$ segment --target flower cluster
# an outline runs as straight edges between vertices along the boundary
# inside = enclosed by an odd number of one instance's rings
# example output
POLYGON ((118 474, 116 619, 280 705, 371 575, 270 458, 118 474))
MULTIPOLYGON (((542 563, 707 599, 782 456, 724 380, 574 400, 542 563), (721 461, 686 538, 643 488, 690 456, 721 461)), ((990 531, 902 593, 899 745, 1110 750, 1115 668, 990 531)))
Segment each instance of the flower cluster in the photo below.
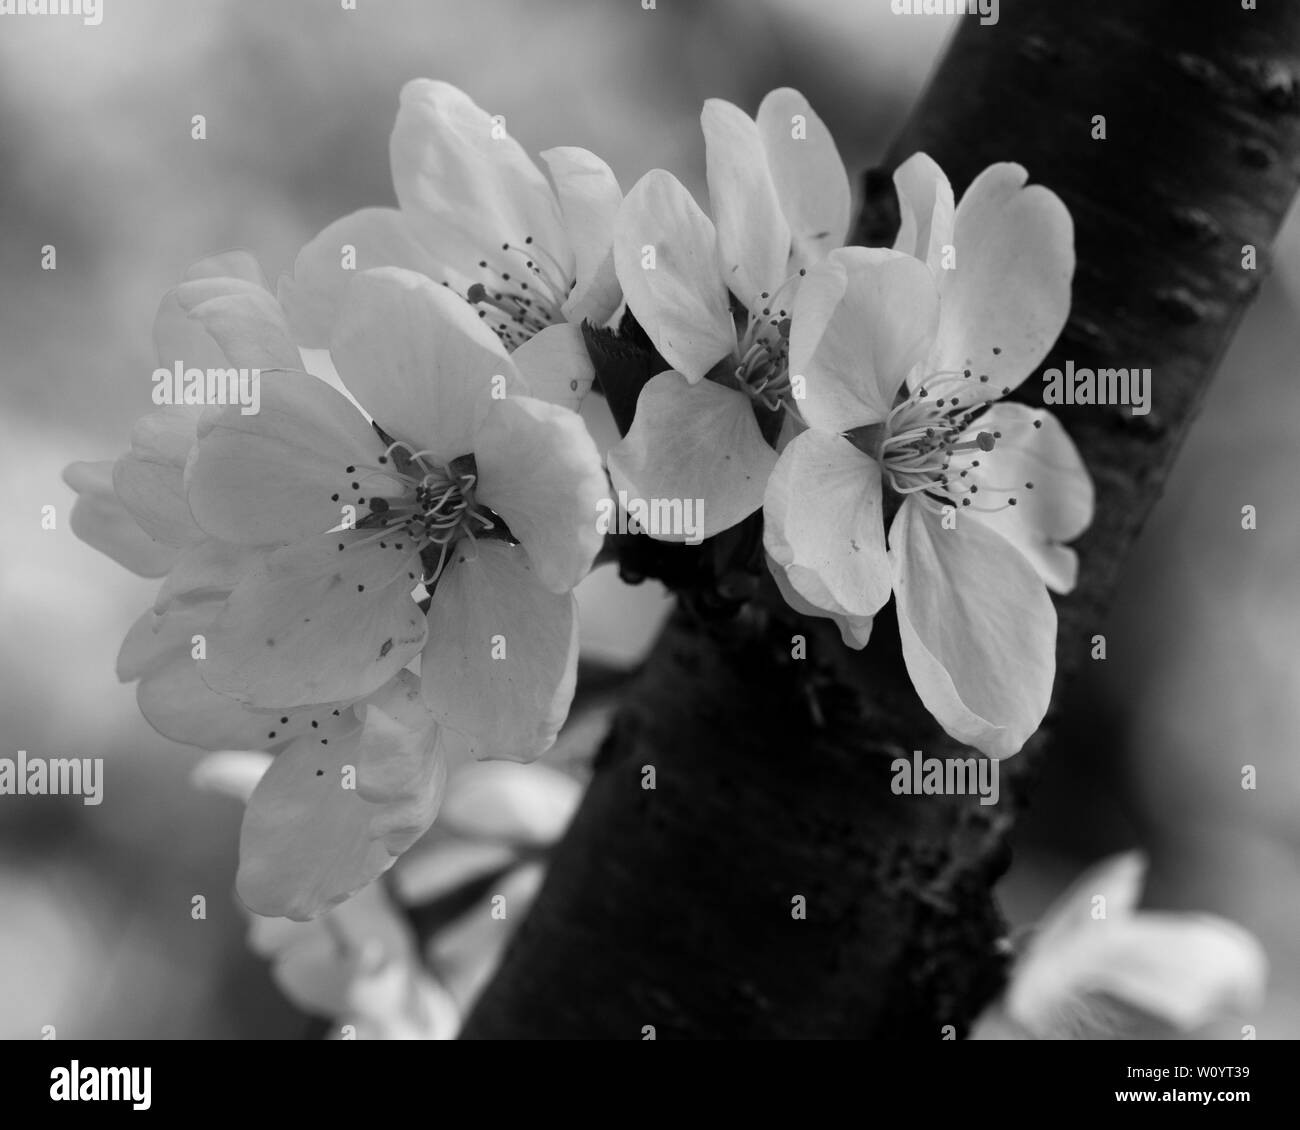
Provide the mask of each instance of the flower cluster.
POLYGON ((1092 485, 1066 433, 1046 412, 1000 401, 1042 361, 1068 316, 1073 262, 1072 222, 1061 200, 1009 163, 985 170, 956 205, 944 173, 922 154, 897 170, 902 222, 893 249, 849 247, 850 181, 827 127, 796 90, 773 90, 754 116, 712 99, 702 113, 712 219, 669 172, 649 171, 624 195, 608 164, 579 147, 544 152, 549 179, 496 119, 448 83, 419 80, 404 87, 389 153, 398 208, 365 208, 328 226, 302 250, 273 295, 253 257, 235 252, 199 262, 164 300, 154 329, 159 365, 251 369, 261 375, 259 406, 177 403, 142 418, 118 461, 68 467, 77 533, 139 574, 163 579, 154 604, 132 627, 117 662, 148 720, 165 736, 204 748, 274 755, 247 798, 237 890, 255 913, 311 920, 365 888, 429 830, 443 801, 449 758, 533 761, 554 743, 574 695, 578 646, 575 587, 596 563, 612 494, 701 502, 705 538, 761 515, 766 561, 776 585, 795 611, 834 620, 851 648, 867 644, 874 616, 893 595, 907 668, 922 700, 947 732, 996 758, 1015 754, 1043 718, 1054 675, 1055 616, 1048 590, 1068 591, 1076 574, 1070 542, 1091 520, 1092 485), (663 364, 640 389, 630 427, 603 458, 578 411, 596 376, 583 331, 636 323, 663 364))

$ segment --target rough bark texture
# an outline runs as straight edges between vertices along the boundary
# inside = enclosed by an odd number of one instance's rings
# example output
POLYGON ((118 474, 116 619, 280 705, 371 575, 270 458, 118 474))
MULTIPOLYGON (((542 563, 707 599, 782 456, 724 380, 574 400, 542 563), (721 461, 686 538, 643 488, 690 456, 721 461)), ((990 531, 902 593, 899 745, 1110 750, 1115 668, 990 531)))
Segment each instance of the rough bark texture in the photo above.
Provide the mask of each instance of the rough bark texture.
MULTIPOLYGON (((1055 711, 1024 753, 1005 765, 1002 803, 982 807, 974 797, 894 797, 888 760, 917 748, 937 757, 962 753, 921 710, 902 670, 892 616, 881 615, 867 653, 852 656, 823 631, 762 600, 734 620, 710 625, 682 612, 673 619, 626 698, 582 808, 557 854, 542 894, 464 1030, 467 1038, 642 1038, 648 1024, 658 1037, 940 1037, 949 1023, 960 1035, 1004 978, 1000 920, 989 889, 1008 861, 1007 834, 1053 728, 1070 722, 1055 711), (791 660, 791 633, 808 635, 809 658, 791 660), (806 920, 792 915, 796 895, 806 899, 806 920), (656 788, 642 788, 645 766, 654 766, 656 788)), ((1126 550, 1154 501, 1211 375, 1261 275, 1242 268, 1242 245, 1257 247, 1261 265, 1294 191, 1300 131, 1296 100, 1300 5, 1263 0, 1254 12, 1233 3, 1007 0, 993 28, 967 17, 918 109, 890 153, 888 167, 924 148, 948 171, 957 192, 993 160, 1015 160, 1063 197, 1075 218, 1078 261, 1071 321, 1048 364, 1152 367, 1153 411, 1140 418, 1121 408, 1083 407, 1060 411, 1096 480, 1098 517, 1080 544, 1081 584, 1059 603, 1058 683, 1087 656, 1126 550), (1105 115, 1107 140, 1093 140, 1093 115, 1105 115)), ((888 245, 897 219, 887 173, 869 173, 858 241, 888 245)), ((1042 395, 1036 376, 1019 395, 1028 402, 1042 395)))

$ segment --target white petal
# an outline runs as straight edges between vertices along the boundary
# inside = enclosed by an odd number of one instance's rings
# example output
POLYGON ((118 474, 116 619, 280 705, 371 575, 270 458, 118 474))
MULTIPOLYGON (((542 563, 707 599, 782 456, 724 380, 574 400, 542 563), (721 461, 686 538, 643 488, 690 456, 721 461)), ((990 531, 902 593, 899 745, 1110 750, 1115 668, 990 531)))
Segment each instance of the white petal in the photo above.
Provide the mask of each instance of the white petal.
MULTIPOLYGON (((498 260, 503 242, 520 248, 531 235, 535 245, 558 260, 566 283, 572 282, 573 260, 557 202, 544 176, 517 142, 505 130, 504 120, 480 109, 467 95, 449 83, 418 79, 405 84, 390 144, 393 181, 402 210, 423 245, 434 250, 447 266, 470 275, 480 259, 498 260)), ((516 270, 523 260, 515 256, 516 270)))
POLYGON ((756 119, 763 140, 771 176, 793 240, 787 274, 812 266, 845 241, 850 221, 851 192, 847 172, 828 129, 800 92, 787 87, 772 90, 762 101, 756 119))
POLYGON ((989 504, 999 504, 1014 496, 1017 504, 992 512, 971 513, 1011 542, 1032 564, 1048 587, 1059 594, 1071 591, 1078 575, 1076 553, 1064 545, 1087 529, 1093 517, 1094 492, 1092 481, 1074 444, 1057 419, 1049 413, 1017 404, 995 403, 969 430, 1000 433, 993 451, 980 456, 980 468, 971 470, 967 480, 980 486, 989 504))
POLYGON ((330 348, 339 373, 351 392, 388 434, 445 462, 470 453, 472 436, 491 395, 525 391, 505 348, 466 301, 424 276, 393 267, 360 272, 348 286, 330 348))
POLYGON ((366 719, 351 741, 338 740, 327 745, 308 737, 294 743, 277 756, 250 798, 241 834, 237 889, 244 903, 256 913, 305 920, 314 918, 382 874, 423 828, 415 827, 432 816, 445 775, 436 745, 436 726, 412 727, 374 702, 366 708, 366 719), (380 802, 368 800, 349 780, 363 779, 378 766, 388 791, 380 802))
POLYGON ((920 259, 938 276, 940 272, 945 246, 952 246, 954 237, 955 209, 953 192, 948 179, 938 164, 925 153, 918 152, 902 163, 896 170, 893 177, 900 207, 900 226, 894 245, 895 249, 920 259))
POLYGON ((131 571, 145 577, 164 576, 176 560, 177 549, 154 540, 142 529, 119 499, 113 486, 113 462, 99 462, 73 462, 63 470, 63 479, 78 495, 72 509, 69 522, 74 535, 131 571))
POLYGON ((989 399, 1019 385, 1043 360, 1067 321, 1075 259, 1071 216, 1059 197, 1041 185, 1024 187, 1028 174, 1021 166, 1007 163, 990 166, 970 185, 957 207, 954 236, 956 269, 940 272, 942 316, 928 371, 959 371, 968 368, 991 379, 983 385, 971 384, 971 392, 989 399))
POLYGON ((1211 915, 1135 912, 1144 870, 1143 859, 1135 852, 1109 859, 1090 870, 1045 914, 1042 925, 1015 966, 1006 997, 1006 1014, 1040 1038, 1113 1037, 1116 1012, 1109 1000, 1153 1017, 1181 1032, 1201 1027, 1223 1016, 1256 1006, 1263 991, 1267 962, 1256 938, 1233 924, 1211 915))
POLYGON ((295 260, 292 274, 280 277, 278 296, 298 342, 305 347, 327 348, 339 314, 345 288, 358 271, 388 266, 403 268, 422 273, 441 283, 448 275, 442 263, 419 242, 406 219, 397 208, 364 208, 330 224, 300 250, 295 260))
POLYGON ((801 595, 792 585, 784 568, 776 563, 769 554, 765 554, 768 569, 783 599, 794 611, 809 617, 831 619, 840 631, 842 641, 846 647, 861 650, 869 642, 875 617, 853 617, 819 608, 801 595))
POLYGON ((467 766, 451 777, 439 826, 461 835, 528 845, 547 846, 561 837, 577 809, 583 793, 582 786, 570 776, 542 763, 523 765, 506 762, 486 762, 467 766))
POLYGON ((574 324, 586 319, 599 326, 608 321, 622 300, 613 265, 613 241, 617 215, 623 197, 616 178, 609 166, 593 153, 578 147, 557 147, 542 152, 555 184, 569 241, 575 255, 576 284, 563 305, 563 312, 574 324))
POLYGON ((132 448, 114 465, 113 482, 118 496, 139 525, 153 538, 167 545, 185 547, 204 539, 204 533, 197 525, 190 511, 183 482, 183 472, 196 440, 196 425, 203 410, 194 406, 173 406, 150 413, 138 420, 132 429, 132 448))
POLYGON ((719 263, 724 281, 746 307, 753 307, 761 292, 773 292, 785 277, 790 248, 790 230, 780 206, 759 128, 752 119, 732 103, 717 98, 706 100, 701 118, 706 145, 706 169, 711 208, 716 218, 719 263))
POLYGON ((269 290, 266 278, 256 258, 248 251, 241 249, 236 249, 206 257, 190 266, 185 272, 183 278, 185 282, 203 278, 231 278, 252 283, 265 290, 269 290))
POLYGON ((793 382, 802 377, 806 394, 796 402, 809 426, 833 433, 883 421, 894 406, 895 395, 912 367, 927 355, 939 318, 938 296, 930 271, 916 259, 892 250, 856 248, 838 249, 805 277, 796 296, 790 338, 789 369, 793 382))
POLYGON ((664 359, 693 383, 701 379, 715 364, 735 351, 736 335, 726 288, 719 271, 717 237, 712 223, 676 178, 661 170, 651 170, 630 190, 620 209, 615 240, 615 263, 619 281, 630 308, 664 359))
POLYGON ((211 632, 200 674, 212 689, 253 707, 290 707, 353 700, 376 691, 418 653, 425 638, 425 622, 410 595, 420 571, 415 546, 406 539, 364 544, 371 530, 330 533, 275 551, 264 566, 245 577, 233 591, 211 632))
POLYGON ((345 506, 352 506, 357 521, 370 509, 361 499, 401 497, 405 488, 377 463, 385 444, 345 396, 307 373, 276 372, 262 378, 260 412, 247 416, 236 406, 205 413, 199 427, 198 442, 185 475, 188 503, 198 525, 213 537, 249 545, 283 544, 339 526, 346 518, 345 506))
POLYGON ((511 359, 527 387, 528 395, 578 412, 594 382, 595 373, 580 327, 572 322, 549 326, 530 337, 511 354, 511 359))
POLYGON ((182 284, 176 291, 177 301, 190 317, 198 322, 217 344, 226 360, 226 367, 266 370, 278 368, 299 369, 302 365, 301 355, 291 339, 284 313, 275 298, 262 288, 248 283, 248 289, 234 293, 223 293, 226 280, 199 280, 182 284))
POLYGON ((774 564, 780 567, 791 587, 825 615, 836 614, 855 622, 871 619, 890 597, 893 576, 886 552, 880 473, 877 463, 840 436, 809 430, 795 437, 783 451, 768 482, 764 502, 764 546, 774 564))
POLYGON ((539 582, 554 592, 568 592, 589 572, 604 539, 596 527, 600 501, 608 497, 606 476, 594 443, 578 413, 528 396, 492 401, 473 445, 478 475, 476 497, 502 517, 527 552, 539 582))
POLYGON ((259 752, 227 750, 210 754, 197 764, 191 773, 190 782, 197 788, 223 794, 247 803, 258 782, 273 760, 271 755, 259 752))
POLYGON ((1016 754, 1041 722, 1049 702, 1055 671, 1056 613, 1043 583, 1025 558, 1006 541, 982 523, 958 515, 955 529, 942 529, 939 519, 910 498, 902 505, 889 534, 889 555, 895 571, 895 592, 904 661, 923 704, 950 735, 992 757, 1003 758, 1016 754))
POLYGON ((665 541, 697 540, 714 535, 742 521, 762 505, 764 490, 777 455, 763 438, 748 396, 708 380, 692 386, 682 374, 667 371, 652 378, 641 390, 632 427, 622 441, 606 453, 613 486, 633 500, 672 506, 680 502, 683 528, 689 505, 696 518, 694 530, 655 530, 652 536, 665 541))
POLYGON ((577 639, 576 602, 571 594, 555 594, 544 587, 531 569, 524 551, 493 541, 479 541, 475 547, 460 542, 436 586, 428 616, 428 641, 422 656, 421 674, 425 697, 438 720, 467 738, 475 758, 532 761, 552 745, 566 717, 576 681, 577 639))

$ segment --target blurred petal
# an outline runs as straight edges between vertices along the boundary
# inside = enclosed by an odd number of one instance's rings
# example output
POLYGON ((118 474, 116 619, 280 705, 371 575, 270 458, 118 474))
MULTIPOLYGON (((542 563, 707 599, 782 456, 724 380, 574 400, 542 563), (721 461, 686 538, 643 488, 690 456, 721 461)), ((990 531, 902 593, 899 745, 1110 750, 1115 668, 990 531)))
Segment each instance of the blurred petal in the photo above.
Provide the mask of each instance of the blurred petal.
POLYGON ((1049 588, 1062 594, 1073 589, 1077 575, 1077 554, 1063 544, 1081 535, 1093 519, 1094 487, 1080 455, 1059 421, 1049 413, 1017 404, 996 403, 970 429, 999 433, 995 449, 981 458, 981 467, 969 470, 967 481, 979 485, 994 501, 1014 496, 1017 504, 994 512, 971 513, 1007 539, 1029 560, 1049 588))
POLYGON ((889 555, 895 571, 894 589, 905 664, 923 704, 950 735, 992 757, 1005 758, 1015 754, 1038 727, 1047 709, 1055 672, 1056 613, 1045 588, 1029 562, 1004 539, 982 524, 959 515, 955 530, 941 528, 940 519, 910 499, 903 503, 889 534, 889 555))
POLYGON ((632 188, 620 209, 614 251, 618 278, 630 308, 664 359, 693 383, 701 379, 714 365, 735 351, 737 341, 726 289, 719 270, 716 230, 677 178, 661 170, 651 170, 632 188))
POLYGON ((791 274, 815 264, 846 240, 850 218, 851 193, 847 173, 829 130, 800 93, 788 87, 772 90, 763 100, 756 115, 772 180, 792 238, 789 262, 782 274, 791 274))
POLYGON ((706 99, 701 117, 706 146, 706 168, 710 202, 717 224, 717 243, 722 279, 747 308, 754 306, 760 292, 773 292, 785 277, 790 250, 790 230, 778 200, 759 127, 741 109, 723 99, 706 99))
POLYGON ((134 519, 151 537, 167 545, 185 548, 205 538, 192 516, 184 487, 183 474, 187 459, 195 444, 196 426, 203 410, 195 406, 172 406, 144 415, 133 426, 131 450, 118 459, 113 472, 114 490, 134 519))
POLYGON ((563 305, 563 312, 575 325, 585 319, 598 326, 607 322, 620 304, 622 297, 613 265, 613 241, 617 216, 623 197, 616 178, 608 165, 593 153, 578 147, 558 147, 541 152, 554 181, 569 241, 575 256, 576 284, 563 305))
POLYGON ((532 761, 552 745, 566 717, 575 686, 578 645, 576 603, 571 594, 555 594, 541 584, 522 549, 481 539, 473 548, 459 542, 437 584, 428 615, 428 640, 422 656, 421 673, 425 697, 438 720, 467 738, 475 758, 532 761))
POLYGON ((191 784, 200 789, 219 793, 246 802, 273 759, 269 754, 247 751, 227 750, 207 755, 197 764, 191 774, 191 784))
POLYGON ((948 179, 938 164, 925 153, 918 152, 902 163, 894 173, 893 179, 899 201, 900 225, 893 249, 913 256, 925 263, 938 278, 942 270, 943 247, 953 245, 955 216, 954 196, 948 179))
MULTIPOLYGON (((776 462, 776 454, 763 438, 747 395, 710 381, 691 385, 681 373, 665 372, 654 377, 641 390, 632 427, 622 441, 608 451, 607 459, 613 485, 635 499, 702 504, 702 538, 732 527, 762 506, 765 484, 776 462)), ((688 534, 656 533, 659 540, 684 541, 688 534)))
POLYGON ((327 348, 340 312, 345 289, 357 272, 390 265, 421 273, 441 283, 447 274, 433 254, 420 243, 399 209, 377 207, 361 209, 328 225, 297 254, 292 273, 280 278, 278 295, 296 339, 304 347, 327 348), (354 255, 348 255, 345 269, 345 248, 353 248, 354 255))
POLYGON ((360 272, 348 286, 330 348, 339 373, 351 392, 388 434, 445 462, 470 453, 475 429, 494 389, 494 375, 503 379, 498 384, 502 392, 525 392, 504 346, 466 301, 424 276, 394 267, 360 272))
POLYGON ((879 468, 875 461, 840 436, 809 430, 794 438, 783 451, 769 479, 764 500, 764 547, 775 565, 780 567, 791 587, 815 607, 856 622, 869 621, 888 599, 892 588, 892 572, 886 551, 879 468))
POLYGON ((789 372, 806 380, 806 395, 797 403, 809 426, 836 433, 883 421, 894 407, 895 395, 911 368, 927 355, 939 320, 939 301, 933 278, 922 262, 895 251, 853 247, 835 251, 804 278, 796 297, 790 337, 789 372))
POLYGON ((262 288, 254 286, 240 293, 219 293, 223 280, 200 280, 182 284, 176 291, 177 301, 190 317, 199 322, 221 350, 228 367, 268 370, 277 368, 301 369, 303 358, 291 339, 284 313, 275 298, 262 288))
POLYGON ((1036 369, 1058 337, 1068 317, 1075 260, 1072 218, 1060 198, 1041 185, 1025 186, 1027 171, 1019 165, 1006 163, 990 166, 975 179, 958 204, 955 221, 956 268, 940 272, 942 316, 927 370, 937 371, 970 369, 991 379, 986 384, 970 386, 976 397, 993 398, 1018 385, 1036 369))
POLYGON ((113 461, 71 463, 63 470, 63 479, 77 494, 68 523, 75 536, 141 577, 158 577, 165 575, 175 561, 177 550, 154 540, 142 529, 119 499, 113 487, 113 461))
POLYGON ((608 497, 607 480, 595 445, 578 413, 527 396, 492 401, 474 444, 478 478, 475 496, 501 516, 528 554, 538 581, 554 592, 568 592, 588 573, 604 541, 596 527, 600 501, 608 497))
POLYGON ((506 762, 485 762, 467 766, 452 777, 449 784, 439 826, 460 835, 534 846, 547 846, 561 837, 577 809, 583 793, 582 786, 570 776, 542 763, 523 765, 506 762))

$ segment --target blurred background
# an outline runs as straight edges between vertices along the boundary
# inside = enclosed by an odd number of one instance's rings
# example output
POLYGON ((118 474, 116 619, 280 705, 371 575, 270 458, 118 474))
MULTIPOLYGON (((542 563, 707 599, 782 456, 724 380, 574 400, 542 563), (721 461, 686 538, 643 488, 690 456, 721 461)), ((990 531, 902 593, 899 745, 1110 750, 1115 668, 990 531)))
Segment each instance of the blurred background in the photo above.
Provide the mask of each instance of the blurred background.
MULTIPOLYGON (((854 176, 880 156, 917 96, 953 24, 947 18, 895 19, 884 0, 662 0, 649 12, 637 1, 360 0, 354 12, 334 0, 282 0, 264 6, 223 0, 106 0, 100 27, 69 17, 4 18, 0 34, 0 478, 15 489, 0 513, 0 756, 105 757, 105 804, 88 808, 72 797, 0 798, 0 1038, 38 1038, 52 1024, 60 1037, 298 1037, 305 1024, 245 945, 246 919, 232 895, 240 806, 189 786, 197 752, 162 740, 137 715, 133 687, 117 684, 112 667, 122 636, 156 589, 73 538, 66 523, 73 496, 58 476, 68 461, 116 458, 135 418, 150 409, 151 326, 160 297, 195 259, 236 246, 253 250, 273 280, 322 226, 360 206, 393 203, 386 148, 401 84, 417 75, 453 81, 494 114, 533 153, 561 143, 589 147, 609 161, 625 189, 650 167, 669 167, 704 198, 700 102, 721 95, 751 112, 772 86, 799 86, 828 123, 854 176), (190 140, 191 115, 207 116, 207 141, 190 140), (57 271, 39 269, 44 244, 57 246, 57 271), (193 895, 207 896, 207 920, 190 918, 193 895), (41 507, 57 507, 57 529, 41 529, 41 507)), ((1154 856, 1148 903, 1227 914, 1259 935, 1273 964, 1269 1001, 1255 1022, 1260 1038, 1300 1037, 1300 663, 1300 497, 1299 358, 1300 224, 1290 223, 1276 251, 1276 267, 1232 348, 1104 626, 1109 654, 1075 688, 1095 721, 1048 770, 1002 893, 1012 921, 1028 924, 1080 869, 1102 854, 1140 843, 1154 856), (1259 530, 1241 531, 1240 508, 1257 506, 1259 530), (1241 790, 1242 765, 1256 765, 1260 788, 1241 790)), ((627 590, 605 569, 584 586, 584 647, 607 662, 631 664, 652 637, 665 600, 652 589, 627 590)))

